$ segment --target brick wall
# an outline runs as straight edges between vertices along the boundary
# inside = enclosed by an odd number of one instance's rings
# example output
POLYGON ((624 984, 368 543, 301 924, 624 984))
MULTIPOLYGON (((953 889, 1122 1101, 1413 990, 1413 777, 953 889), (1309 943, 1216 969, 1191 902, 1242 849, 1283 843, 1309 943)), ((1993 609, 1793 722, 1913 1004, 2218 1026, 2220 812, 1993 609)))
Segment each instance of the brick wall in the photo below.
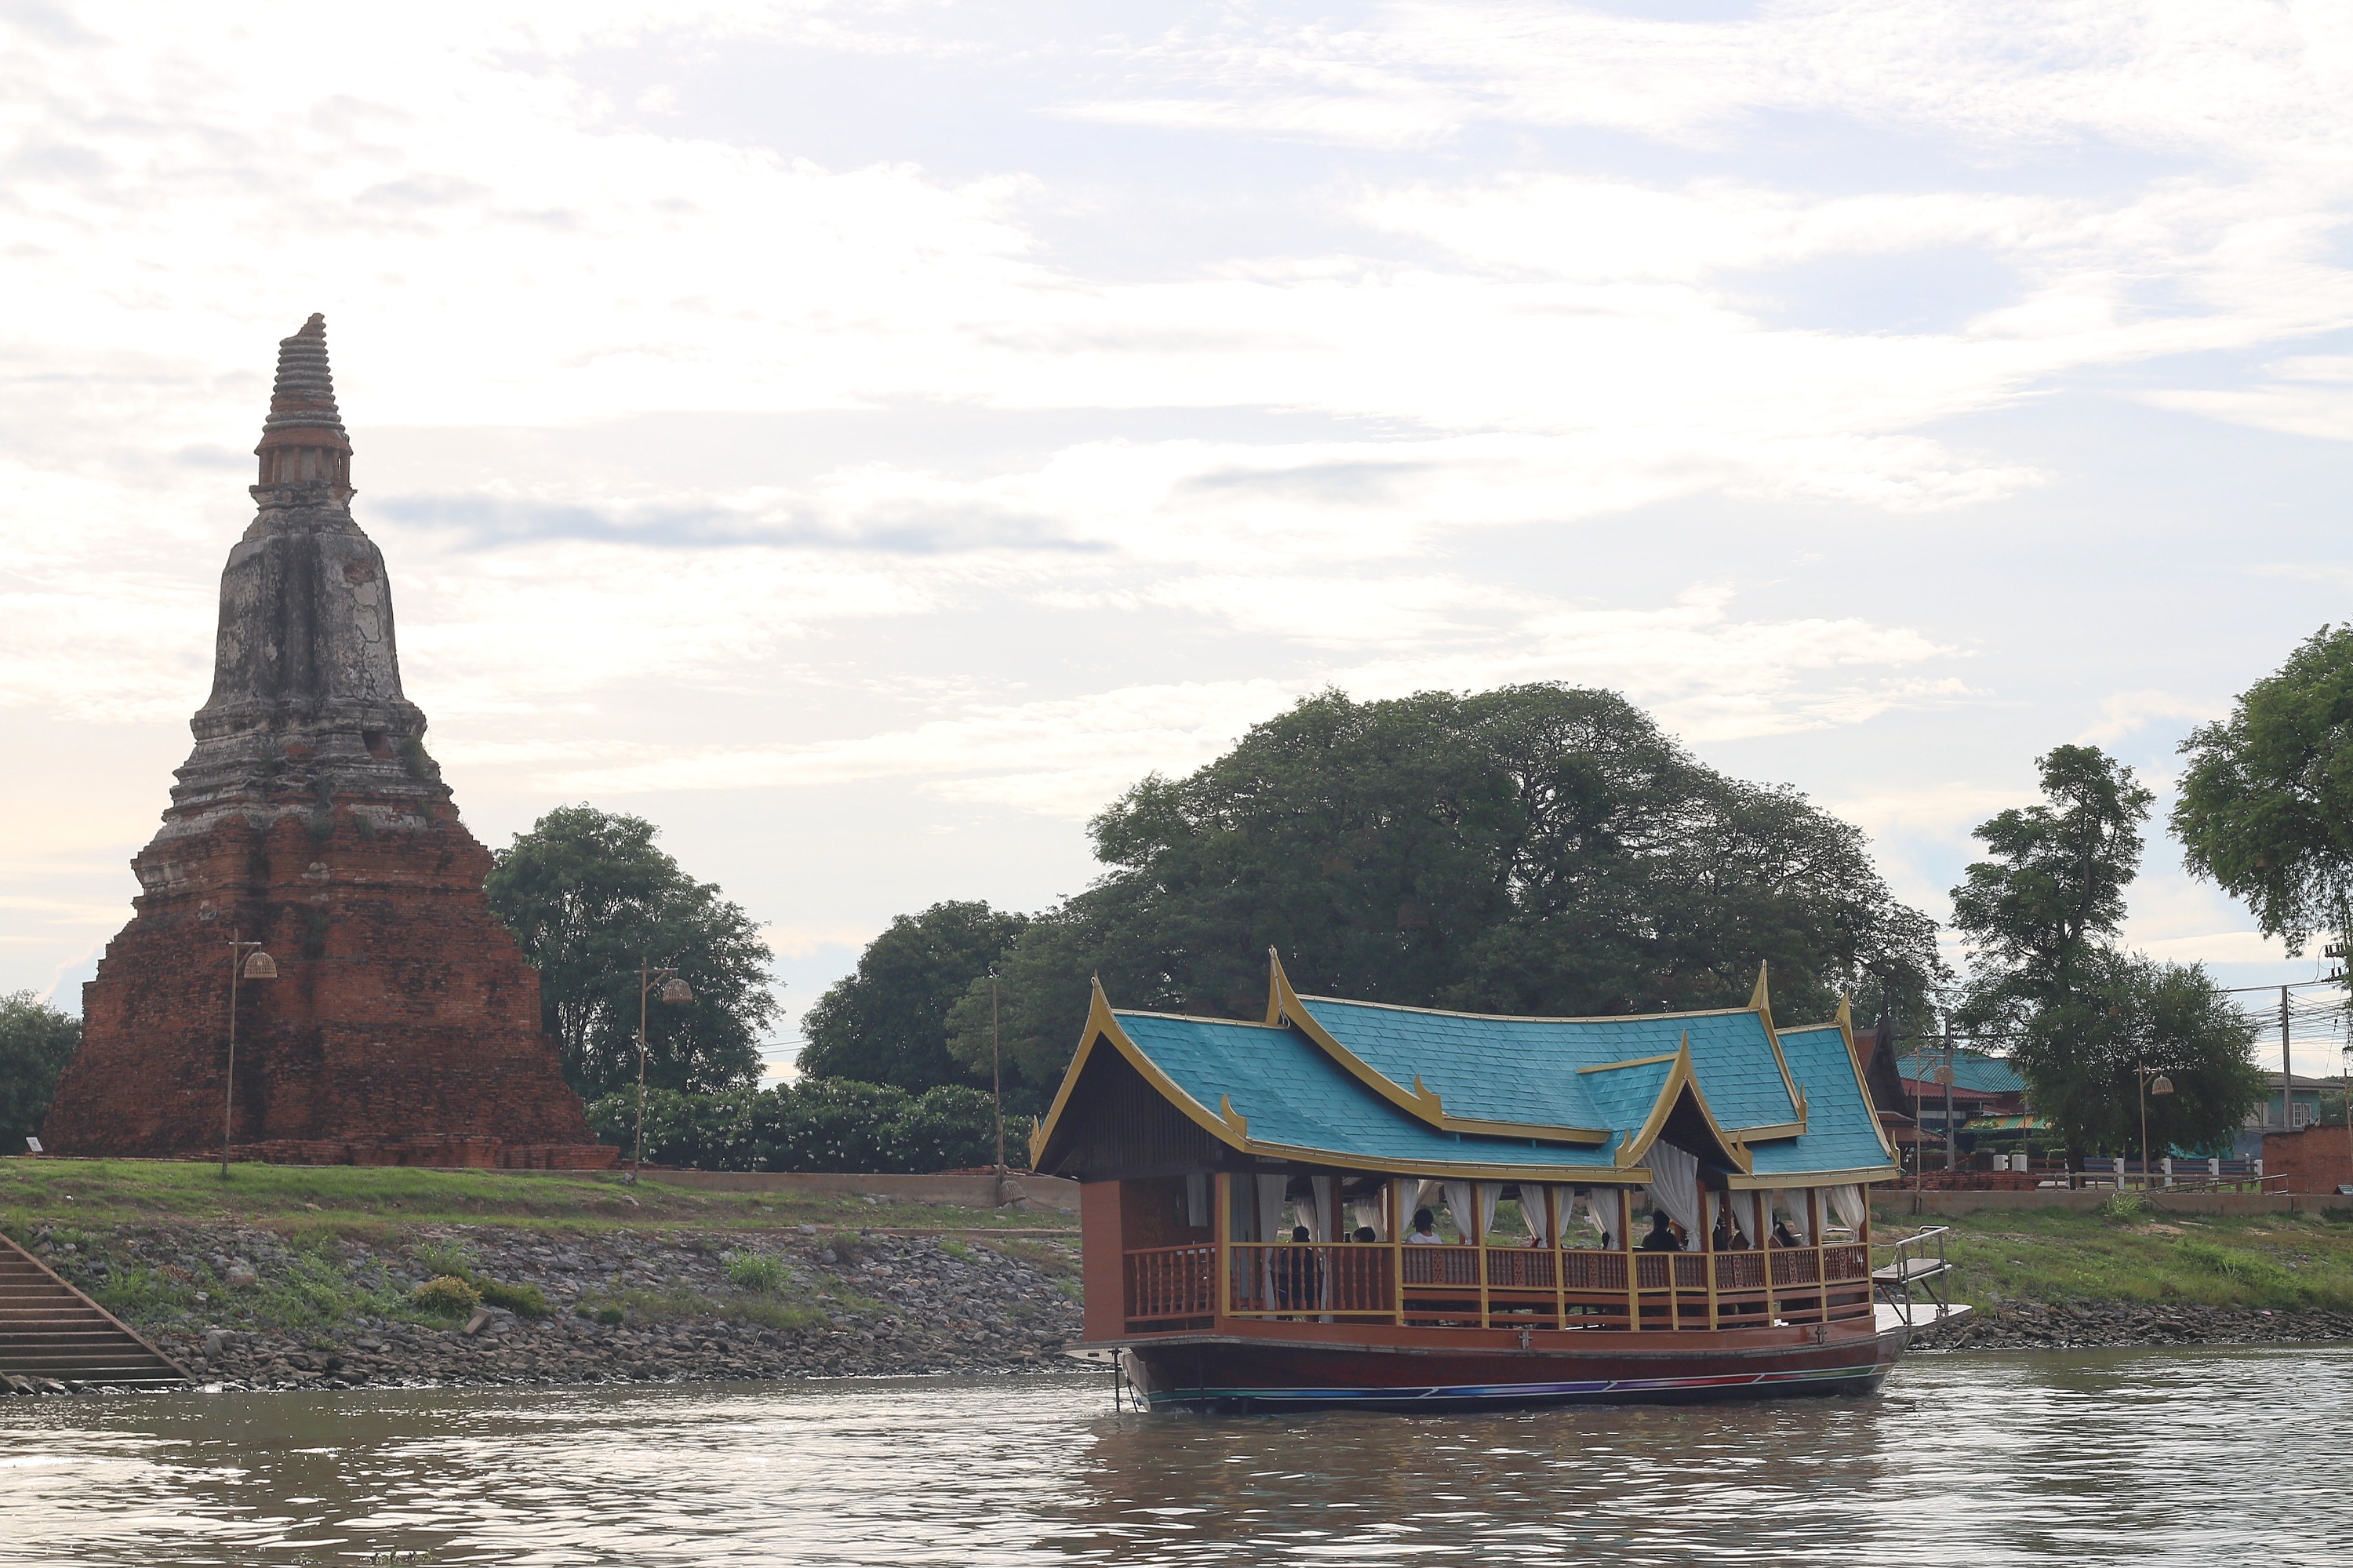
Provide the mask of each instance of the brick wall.
POLYGON ((217 1150, 222 1136, 231 929, 267 944, 280 978, 239 986, 233 1142, 241 1146, 313 1146, 332 1162, 443 1163, 419 1156, 438 1147, 456 1164, 501 1164, 503 1145, 537 1146, 534 1165, 599 1162, 580 1100, 562 1080, 554 1044, 542 1033, 537 974, 490 911, 480 886, 491 857, 447 805, 338 797, 329 811, 280 802, 220 816, 195 832, 172 821, 133 863, 143 890, 84 992, 84 1034, 43 1127, 44 1143, 59 1154, 174 1155, 217 1150))
POLYGON ((2334 1193, 2339 1185, 2353 1185, 2353 1140, 2349 1140, 2346 1127, 2328 1128, 2311 1127, 2293 1132, 2274 1131, 2263 1135, 2263 1157, 2265 1178, 2285 1176, 2285 1182, 2266 1181, 2267 1188, 2302 1193, 2334 1193))

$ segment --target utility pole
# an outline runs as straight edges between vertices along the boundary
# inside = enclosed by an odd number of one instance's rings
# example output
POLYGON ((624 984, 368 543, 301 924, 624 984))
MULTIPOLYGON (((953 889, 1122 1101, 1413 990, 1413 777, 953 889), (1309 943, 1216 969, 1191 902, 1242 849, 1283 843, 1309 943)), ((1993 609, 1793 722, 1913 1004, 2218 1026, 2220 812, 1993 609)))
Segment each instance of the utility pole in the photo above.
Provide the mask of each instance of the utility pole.
POLYGON ((1957 1044, 1948 1036, 1947 1043, 1947 1059, 1943 1075, 1945 1093, 1946 1171, 1950 1171, 1956 1169, 1955 1090, 1957 1044))
POLYGON ((2289 986, 2282 985, 2280 989, 2280 1023, 2283 1057, 2282 1078, 2283 1106, 2282 1129, 2284 1133, 2293 1130, 2293 1097, 2291 1067, 2290 1001, 2289 986))
POLYGON ((1001 1099, 1001 1051, 999 1031, 997 979, 992 971, 990 976, 992 1045, 992 1090, 996 1127, 996 1162, 1000 1179, 1006 1170, 1005 1149, 1005 1128, 1001 1099))

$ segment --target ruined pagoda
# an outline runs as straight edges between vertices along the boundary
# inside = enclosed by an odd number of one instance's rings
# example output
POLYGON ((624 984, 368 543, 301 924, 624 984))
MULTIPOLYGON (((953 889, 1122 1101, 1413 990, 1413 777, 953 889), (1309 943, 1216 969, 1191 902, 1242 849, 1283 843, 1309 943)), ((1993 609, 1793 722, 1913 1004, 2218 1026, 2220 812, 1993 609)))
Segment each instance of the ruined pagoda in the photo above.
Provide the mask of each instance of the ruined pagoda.
POLYGON ((275 389, 259 448, 258 516, 230 552, 222 577, 214 688, 191 722, 195 739, 157 834, 132 863, 142 892, 84 992, 84 1032, 42 1128, 49 1150, 73 1155, 206 1155, 222 1147, 234 939, 258 940, 275 962, 277 979, 239 985, 230 1142, 237 1157, 301 1162, 591 1168, 612 1164, 616 1150, 597 1146, 542 1026, 538 976, 490 910, 482 888, 491 856, 463 824, 423 741, 426 716, 402 694, 385 561, 351 515, 351 446, 334 398, 322 315, 280 343, 275 389))

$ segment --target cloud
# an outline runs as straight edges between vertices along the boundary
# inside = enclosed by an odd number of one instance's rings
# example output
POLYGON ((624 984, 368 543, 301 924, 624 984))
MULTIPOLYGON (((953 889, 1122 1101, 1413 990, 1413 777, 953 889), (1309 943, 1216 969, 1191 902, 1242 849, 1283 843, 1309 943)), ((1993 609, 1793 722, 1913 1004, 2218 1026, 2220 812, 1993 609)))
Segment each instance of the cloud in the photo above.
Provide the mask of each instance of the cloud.
POLYGON ((2110 747, 2147 725, 2160 720, 2201 722, 2221 716, 2228 705, 2158 691, 2139 691, 2113 694, 2101 701, 2101 719, 2074 736, 2075 743, 2110 747))

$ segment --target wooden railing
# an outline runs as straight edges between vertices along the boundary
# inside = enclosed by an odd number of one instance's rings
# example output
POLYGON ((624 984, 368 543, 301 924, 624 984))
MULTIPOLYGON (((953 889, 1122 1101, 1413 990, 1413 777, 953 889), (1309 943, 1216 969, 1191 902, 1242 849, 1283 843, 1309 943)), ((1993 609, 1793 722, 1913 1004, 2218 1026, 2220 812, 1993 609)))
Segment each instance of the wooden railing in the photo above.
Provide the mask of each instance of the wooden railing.
POLYGON ((1132 1322, 1176 1319, 1207 1319, 1214 1314, 1217 1249, 1212 1244, 1128 1252, 1124 1256, 1125 1317, 1132 1322))
POLYGON ((1396 1312, 1396 1264, 1393 1248, 1358 1244, 1235 1244, 1229 1247, 1230 1311, 1232 1315, 1322 1318, 1394 1317, 1396 1312))
POLYGON ((1207 1326, 1217 1317, 1394 1324, 1420 1327, 1656 1330, 1800 1324, 1868 1318, 1873 1309, 1867 1247, 1855 1244, 1713 1254, 1377 1244, 1237 1244, 1227 1246, 1224 1303, 1218 1303, 1218 1247, 1203 1245, 1130 1252, 1124 1257, 1125 1317, 1131 1332, 1169 1331, 1207 1326))

